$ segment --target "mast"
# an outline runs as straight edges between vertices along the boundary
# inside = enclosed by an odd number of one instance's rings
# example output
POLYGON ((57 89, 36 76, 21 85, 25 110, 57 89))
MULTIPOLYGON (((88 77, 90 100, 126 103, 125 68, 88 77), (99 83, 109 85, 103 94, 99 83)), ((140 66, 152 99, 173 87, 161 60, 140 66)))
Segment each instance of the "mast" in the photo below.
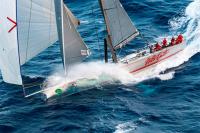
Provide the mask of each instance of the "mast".
POLYGON ((61 6, 60 4, 61 8, 61 23, 62 29, 61 27, 62 32, 61 30, 62 34, 62 49, 63 57, 62 55, 63 59, 63 63, 64 67, 65 77, 67 76, 67 69, 65 55, 64 57, 65 52, 64 49, 65 51, 65 47, 64 43, 65 45, 64 32, 64 19, 63 21, 64 17, 64 4, 63 0, 61 0, 61 4, 60 2, 61 6))
POLYGON ((107 25, 108 21, 107 23, 108 19, 107 16, 105 10, 104 12, 103 3, 104 1, 103 0, 99 0, 100 6, 103 13, 104 19, 106 23, 106 29, 108 34, 106 38, 105 37, 104 46, 107 48, 104 49, 105 55, 105 62, 108 62, 106 58, 108 57, 106 57, 108 53, 107 46, 109 46, 112 56, 113 62, 116 63, 118 62, 117 59, 116 51, 115 50, 112 43, 111 39, 111 35, 109 26, 107 25))
POLYGON ((107 40, 105 39, 104 39, 104 55, 105 63, 108 63, 108 52, 107 48, 108 48, 107 44, 107 40))

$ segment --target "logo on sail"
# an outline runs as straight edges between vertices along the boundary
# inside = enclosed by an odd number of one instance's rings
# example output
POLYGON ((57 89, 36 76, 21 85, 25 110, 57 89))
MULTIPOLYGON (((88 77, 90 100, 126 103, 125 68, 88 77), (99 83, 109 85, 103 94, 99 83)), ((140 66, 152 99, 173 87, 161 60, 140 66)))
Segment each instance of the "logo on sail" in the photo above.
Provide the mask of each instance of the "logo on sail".
POLYGON ((81 55, 83 56, 87 56, 91 54, 89 50, 81 50, 81 55))
POLYGON ((17 23, 13 20, 11 18, 7 17, 8 20, 14 24, 13 27, 7 32, 10 33, 17 25, 17 23))

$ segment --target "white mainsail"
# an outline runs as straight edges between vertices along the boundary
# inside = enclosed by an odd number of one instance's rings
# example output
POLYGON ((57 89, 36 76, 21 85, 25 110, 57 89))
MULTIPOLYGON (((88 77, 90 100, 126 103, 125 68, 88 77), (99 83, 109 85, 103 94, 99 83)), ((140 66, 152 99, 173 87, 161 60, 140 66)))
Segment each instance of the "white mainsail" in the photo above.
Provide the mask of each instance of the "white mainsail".
POLYGON ((0 67, 3 78, 5 82, 13 84, 22 85, 23 84, 21 74, 20 66, 22 65, 31 59, 51 45, 58 40, 56 21, 55 15, 54 0, 1 0, 0 9, 0 22, 1 20, 0 29, 0 67))
POLYGON ((70 12, 66 12, 66 9, 64 5, 63 0, 59 0, 60 2, 60 3, 56 5, 56 9, 57 19, 58 29, 59 39, 61 43, 61 49, 63 60, 65 72, 66 72, 69 66, 81 61, 84 58, 90 54, 86 45, 79 34, 76 29, 76 25, 74 17, 72 17, 72 13, 70 12))
POLYGON ((114 48, 115 49, 121 48, 122 46, 126 45, 126 44, 140 34, 132 22, 130 18, 124 9, 119 0, 100 0, 100 4, 102 9, 106 24, 109 37, 114 48))
POLYGON ((54 0, 17 0, 17 15, 18 35, 18 39, 20 58, 20 63, 21 65, 25 63, 43 51, 58 40, 55 13, 54 0))
POLYGON ((10 21, 12 18, 12 21, 16 22, 16 1, 14 0, 2 0, 0 6, 0 67, 3 79, 6 82, 21 85, 22 83, 22 81, 20 69, 19 55, 18 51, 17 32, 16 27, 9 32, 9 31, 15 24, 10 21), (10 20, 7 19, 9 18, 10 20))

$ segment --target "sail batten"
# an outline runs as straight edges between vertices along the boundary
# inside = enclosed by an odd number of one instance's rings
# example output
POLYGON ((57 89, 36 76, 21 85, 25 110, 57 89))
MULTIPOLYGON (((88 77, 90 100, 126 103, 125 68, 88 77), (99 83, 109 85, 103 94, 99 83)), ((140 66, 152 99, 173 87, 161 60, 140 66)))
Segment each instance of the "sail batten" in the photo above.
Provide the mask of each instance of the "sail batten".
POLYGON ((108 34, 110 38, 112 46, 113 46, 115 50, 125 45, 139 35, 139 33, 137 29, 132 22, 130 18, 121 4, 119 0, 100 0, 100 4, 102 9, 106 25, 108 34))
POLYGON ((124 40, 122 41, 113 48, 117 49, 122 48, 124 46, 129 42, 134 39, 139 35, 139 32, 136 32, 134 33, 130 36, 124 40))

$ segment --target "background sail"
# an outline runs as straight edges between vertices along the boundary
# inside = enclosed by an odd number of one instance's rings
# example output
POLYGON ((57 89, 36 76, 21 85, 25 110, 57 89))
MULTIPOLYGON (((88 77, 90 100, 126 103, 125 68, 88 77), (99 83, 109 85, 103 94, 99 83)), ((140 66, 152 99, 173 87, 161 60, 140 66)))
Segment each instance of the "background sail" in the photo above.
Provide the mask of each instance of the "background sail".
POLYGON ((84 57, 88 56, 88 49, 84 42, 83 41, 80 35, 77 31, 73 22, 73 20, 68 13, 68 12, 65 11, 64 5, 62 0, 59 0, 59 3, 58 1, 54 1, 57 2, 56 7, 57 21, 58 27, 59 39, 62 45, 61 50, 63 58, 64 66, 66 72, 69 66, 81 61, 84 57))
POLYGON ((57 29, 56 23, 55 12, 54 0, 17 0, 17 15, 18 35, 19 50, 20 56, 20 63, 21 65, 25 63, 53 44, 58 40, 57 29))
POLYGON ((82 39, 80 35, 77 31, 72 21, 69 16, 69 15, 64 12, 63 17, 63 32, 64 48, 63 46, 64 50, 65 61, 66 65, 73 64, 81 61, 86 56, 88 56, 88 52, 87 51, 88 49, 82 39))
POLYGON ((137 36, 139 35, 139 33, 136 28, 132 22, 130 18, 124 9, 119 0, 100 0, 100 1, 105 19, 107 27, 108 33, 111 37, 112 45, 113 45, 116 50, 126 44, 137 36))
POLYGON ((0 67, 3 78, 4 81, 8 83, 19 84, 17 85, 22 85, 22 80, 20 70, 19 56, 18 52, 17 33, 16 27, 9 32, 8 31, 15 25, 11 21, 7 19, 7 17, 11 19, 16 22, 16 1, 14 0, 1 0, 0 9, 0 67))

